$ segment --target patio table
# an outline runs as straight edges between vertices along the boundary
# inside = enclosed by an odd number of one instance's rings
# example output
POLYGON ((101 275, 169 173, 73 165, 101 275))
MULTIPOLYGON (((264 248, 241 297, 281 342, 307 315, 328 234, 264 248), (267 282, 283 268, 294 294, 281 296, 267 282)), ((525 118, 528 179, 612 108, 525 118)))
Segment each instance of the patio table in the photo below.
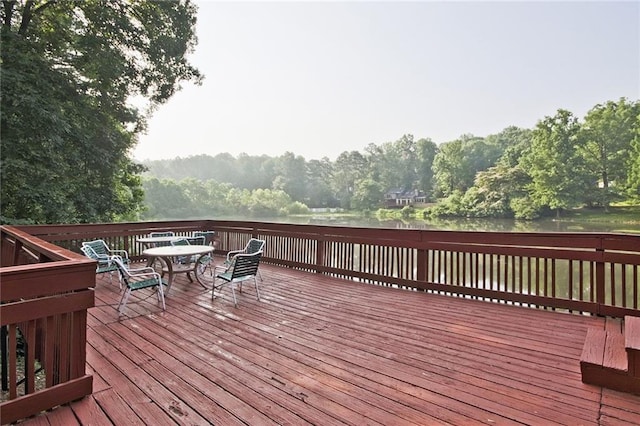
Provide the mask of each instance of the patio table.
POLYGON ((180 273, 186 273, 190 281, 193 282, 189 273, 193 272, 198 282, 204 289, 209 289, 202 280, 202 275, 199 266, 199 262, 202 257, 212 254, 214 247, 207 245, 180 245, 178 246, 166 246, 149 248, 143 251, 143 255, 148 258, 147 266, 152 266, 156 259, 160 259, 164 265, 161 272, 168 274, 167 283, 167 292, 170 290, 175 274, 180 273), (174 263, 173 259, 180 257, 190 258, 197 255, 195 262, 189 262, 184 264, 178 263, 174 263))
POLYGON ((137 242, 144 244, 148 248, 155 247, 159 244, 165 245, 169 245, 171 242, 179 240, 185 238, 184 236, 158 236, 154 237, 141 237, 136 239, 137 242))

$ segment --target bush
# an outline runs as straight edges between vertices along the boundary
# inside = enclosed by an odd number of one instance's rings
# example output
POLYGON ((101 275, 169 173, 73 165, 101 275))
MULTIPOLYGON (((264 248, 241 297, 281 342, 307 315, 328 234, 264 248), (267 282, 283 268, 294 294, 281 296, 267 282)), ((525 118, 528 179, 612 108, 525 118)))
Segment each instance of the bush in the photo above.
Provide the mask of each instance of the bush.
POLYGON ((292 203, 287 207, 287 213, 291 215, 302 214, 306 214, 310 213, 310 209, 303 203, 297 201, 292 203))

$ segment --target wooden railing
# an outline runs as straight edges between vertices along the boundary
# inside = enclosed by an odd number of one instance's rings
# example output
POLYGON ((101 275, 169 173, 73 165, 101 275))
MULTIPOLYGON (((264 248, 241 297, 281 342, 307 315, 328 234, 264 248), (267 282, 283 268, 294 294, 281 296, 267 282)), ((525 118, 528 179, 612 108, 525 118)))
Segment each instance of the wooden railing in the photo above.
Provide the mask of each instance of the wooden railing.
POLYGON ((276 224, 217 222, 209 226, 218 232, 222 249, 233 248, 250 236, 266 239, 265 262, 381 285, 390 285, 417 291, 428 291, 498 302, 610 316, 640 315, 640 236, 630 235, 579 233, 509 233, 379 229, 276 224))
POLYGON ((498 302, 610 316, 640 315, 640 235, 587 233, 518 233, 468 232, 340 227, 258 222, 201 220, 191 221, 20 227, 23 231, 77 252, 81 241, 102 237, 114 248, 127 250, 133 259, 141 259, 144 247, 135 239, 152 231, 169 230, 186 235, 195 230, 216 230, 218 254, 241 248, 251 236, 267 240, 263 262, 379 285, 393 286, 416 291, 428 291, 498 302))
POLYGON ((126 249, 132 259, 142 260, 144 247, 137 239, 153 231, 172 230, 179 235, 187 235, 196 230, 216 230, 217 255, 242 248, 251 236, 267 240, 262 262, 378 285, 393 286, 411 291, 426 291, 532 307, 619 317, 626 315, 640 316, 640 236, 612 234, 568 233, 508 233, 378 229, 255 222, 202 220, 188 221, 76 225, 52 225, 1 227, 1 266, 0 271, 1 323, 8 336, 3 339, 9 345, 2 352, 8 355, 2 377, 7 379, 7 396, 0 405, 2 423, 8 423, 92 393, 92 375, 85 375, 86 310, 94 304, 95 263, 78 253, 82 241, 103 238, 112 249, 126 249), (25 381, 19 386, 17 353, 20 339, 25 353, 25 381), (40 368, 43 383, 39 387, 36 370, 40 368), (19 395, 21 385, 25 395, 19 395))
POLYGON ((80 398, 92 393, 92 375, 85 374, 86 334, 87 309, 94 306, 95 262, 11 227, 0 227, 1 234, 0 300, 2 336, 2 401, 0 405, 0 420, 5 424, 36 414, 42 411, 80 398))

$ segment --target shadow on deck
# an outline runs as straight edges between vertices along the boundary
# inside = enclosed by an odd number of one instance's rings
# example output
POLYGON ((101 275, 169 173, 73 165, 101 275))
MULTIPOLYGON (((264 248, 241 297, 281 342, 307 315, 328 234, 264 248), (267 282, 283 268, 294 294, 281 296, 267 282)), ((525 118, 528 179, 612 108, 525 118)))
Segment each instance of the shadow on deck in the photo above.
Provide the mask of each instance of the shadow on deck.
POLYGON ((397 290, 262 265, 261 302, 256 300, 254 287, 246 285, 235 309, 229 287, 213 302, 210 292, 180 276, 167 297, 167 309, 163 312, 150 290, 134 292, 120 319, 116 309, 121 294, 116 280, 111 284, 106 276, 98 279, 95 308, 89 310, 87 357, 89 370, 94 374, 93 396, 22 422, 26 424, 218 424, 222 425, 317 424, 321 425, 344 424, 422 425, 439 424, 640 424, 640 397, 581 383, 580 356, 589 326, 602 326, 605 319, 495 304, 459 298, 397 290))

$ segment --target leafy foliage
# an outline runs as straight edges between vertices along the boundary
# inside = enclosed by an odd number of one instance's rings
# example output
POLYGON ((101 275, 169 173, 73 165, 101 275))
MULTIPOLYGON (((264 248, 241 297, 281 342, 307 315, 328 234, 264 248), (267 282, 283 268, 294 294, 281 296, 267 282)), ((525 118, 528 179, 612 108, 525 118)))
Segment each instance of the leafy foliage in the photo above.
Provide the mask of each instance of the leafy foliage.
POLYGON ((147 98, 151 107, 164 102, 177 90, 179 82, 185 80, 199 81, 201 76, 185 59, 197 40, 193 31, 196 9, 188 0, 165 2, 110 0, 56 1, 21 0, 2 2, 0 6, 2 53, 1 105, 2 159, 1 214, 5 222, 27 221, 38 223, 98 222, 137 218, 141 211, 143 196, 140 177, 143 168, 130 160, 128 154, 145 126, 145 116, 128 102, 133 95, 147 98))
POLYGON ((253 190, 234 188, 226 183, 220 183, 213 180, 203 181, 191 178, 176 181, 171 179, 165 179, 149 178, 144 180, 145 202, 149 209, 142 215, 142 219, 202 219, 214 217, 240 215, 252 217, 275 217, 290 214, 301 214, 306 213, 310 210, 303 203, 292 201, 291 197, 282 190, 262 189, 253 190))
POLYGON ((562 210, 579 206, 585 200, 585 196, 594 183, 593 172, 589 170, 586 161, 580 154, 580 149, 583 145, 583 140, 579 138, 579 125, 577 120, 570 111, 560 110, 552 117, 547 117, 539 122, 534 130, 531 148, 523 157, 521 163, 524 169, 531 178, 531 182, 528 186, 529 195, 535 204, 548 207, 556 211, 558 216, 562 210))
POLYGON ((616 102, 611 101, 597 105, 588 112, 581 128, 581 138, 585 141, 581 149, 589 168, 597 172, 601 188, 598 202, 605 207, 612 201, 624 194, 629 172, 633 170, 631 166, 627 167, 626 163, 632 156, 632 146, 630 142, 634 139, 634 133, 638 127, 637 117, 640 112, 640 102, 630 103, 624 98, 616 102))
POLYGON ((437 193, 447 196, 456 191, 465 191, 472 186, 477 173, 486 169, 495 164, 496 160, 501 156, 503 148, 486 142, 484 138, 476 137, 472 135, 463 135, 461 138, 441 145, 439 150, 434 159, 433 168, 437 193))

